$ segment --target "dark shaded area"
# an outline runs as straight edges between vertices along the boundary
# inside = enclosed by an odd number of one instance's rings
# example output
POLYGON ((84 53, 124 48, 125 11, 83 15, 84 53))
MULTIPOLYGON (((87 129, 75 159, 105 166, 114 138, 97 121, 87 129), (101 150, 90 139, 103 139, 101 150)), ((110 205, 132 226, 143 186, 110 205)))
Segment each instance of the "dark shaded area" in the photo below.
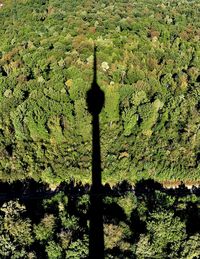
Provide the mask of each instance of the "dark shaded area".
POLYGON ((200 110, 200 102, 199 100, 196 106, 197 110, 200 110))
POLYGON ((50 197, 58 192, 59 192, 60 188, 59 188, 54 191, 50 190, 47 184, 37 182, 32 179, 27 179, 23 181, 18 180, 13 182, 12 184, 0 182, 0 201, 4 201, 2 202, 8 201, 14 199, 19 199, 24 201, 27 200, 33 200, 42 199, 50 197))
POLYGON ((14 145, 10 144, 6 146, 5 145, 5 149, 9 156, 12 156, 13 152, 13 146, 14 145))
POLYGON ((23 93, 23 101, 27 99, 28 98, 30 93, 28 92, 30 91, 24 90, 23 93))
POLYGON ((186 230, 188 234, 192 235, 196 233, 200 233, 200 221, 199 217, 196 216, 200 213, 197 202, 193 203, 188 201, 186 209, 187 221, 187 228, 186 230))
POLYGON ((133 243, 138 242, 140 234, 142 234, 146 232, 146 225, 145 221, 141 220, 137 209, 133 209, 132 213, 131 214, 130 223, 130 227, 132 231, 132 241, 133 243))
POLYGON ((6 77, 8 74, 7 73, 1 65, 0 67, 0 72, 2 75, 2 76, 6 77))
POLYGON ((96 53, 97 49, 95 45, 94 50, 94 61, 93 72, 94 74, 92 83, 91 88, 87 93, 87 99, 88 109, 92 116, 92 183, 90 197, 90 223, 89 246, 89 258, 95 258, 100 259, 104 258, 104 241, 103 228, 102 193, 101 167, 100 141, 99 116, 104 104, 104 93, 100 88, 97 83, 97 74, 96 53))
POLYGON ((113 224, 117 224, 121 221, 126 221, 126 215, 123 210, 119 205, 114 202, 108 204, 104 204, 104 212, 103 210, 104 218, 104 223, 109 222, 113 222, 113 224))
POLYGON ((142 180, 136 183, 135 188, 135 194, 139 201, 145 201, 146 205, 147 203, 147 207, 150 213, 152 211, 156 208, 157 204, 155 202, 155 191, 162 191, 163 188, 161 184, 157 182, 156 183, 153 179, 149 179, 147 180, 142 180))
POLYGON ((174 188, 167 189, 166 192, 171 195, 173 195, 179 197, 184 197, 190 194, 191 192, 185 185, 182 181, 178 188, 172 189, 174 188))
POLYGON ((116 184, 113 188, 113 192, 117 195, 122 196, 126 194, 132 190, 133 190, 133 188, 130 183, 124 180, 124 181, 121 182, 116 184))

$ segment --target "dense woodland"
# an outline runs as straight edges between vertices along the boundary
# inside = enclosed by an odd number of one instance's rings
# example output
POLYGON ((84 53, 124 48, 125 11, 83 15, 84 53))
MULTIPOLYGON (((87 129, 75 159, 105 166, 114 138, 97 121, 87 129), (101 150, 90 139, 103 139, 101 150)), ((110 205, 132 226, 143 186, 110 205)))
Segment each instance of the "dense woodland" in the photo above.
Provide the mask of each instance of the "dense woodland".
MULTIPOLYGON (((103 189, 102 195, 104 203, 104 227, 105 249, 105 259, 162 259, 200 259, 200 215, 198 209, 200 202, 200 189, 194 188, 190 191, 182 185, 177 190, 164 190, 160 184, 150 180, 144 180, 138 182, 133 190, 131 185, 126 182, 123 182, 112 187, 106 184, 103 189)), ((13 259, 19 258, 28 259, 42 259, 46 258, 51 259, 79 259, 88 258, 89 210, 89 185, 75 184, 73 182, 67 183, 63 183, 53 192, 48 189, 47 186, 31 181, 27 181, 23 183, 16 182, 9 187, 5 184, 0 184, 1 190, 6 190, 7 196, 1 197, 0 208, 0 258, 13 259), (16 196, 19 198, 10 200, 12 196, 16 196)))
POLYGON ((86 93, 90 87, 93 79, 93 57, 94 41, 98 47, 97 57, 98 65, 98 83, 105 94, 105 105, 100 115, 102 174, 104 185, 102 189, 105 254, 105 259, 161 259, 200 259, 200 189, 194 187, 190 190, 182 184, 176 189, 164 189, 160 183, 181 182, 200 183, 200 18, 200 2, 196 0, 100 0, 96 1, 90 0, 2 0, 0 7, 0 254, 0 258, 11 259, 24 258, 75 259, 88 258, 90 206, 91 158, 91 119, 86 102, 86 93))
POLYGON ((29 178, 55 185, 72 178, 86 182, 90 181, 91 163, 91 118, 86 105, 86 92, 90 87, 93 75, 92 67, 94 40, 98 47, 98 82, 105 94, 105 106, 100 115, 103 181, 113 183, 126 179, 133 183, 137 180, 150 177, 158 181, 171 180, 198 180, 200 172, 200 100, 200 38, 199 1, 129 0, 71 1, 49 0, 6 0, 0 10, 0 132, 0 180, 7 181, 29 178))

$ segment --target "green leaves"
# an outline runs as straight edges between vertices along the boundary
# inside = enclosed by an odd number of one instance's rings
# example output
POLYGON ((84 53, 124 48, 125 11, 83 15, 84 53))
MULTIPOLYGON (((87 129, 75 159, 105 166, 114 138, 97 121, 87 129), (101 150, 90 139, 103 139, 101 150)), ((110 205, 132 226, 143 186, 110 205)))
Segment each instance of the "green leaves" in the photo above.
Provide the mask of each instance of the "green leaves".
POLYGON ((125 136, 129 136, 134 132, 134 128, 137 124, 138 118, 139 120, 139 115, 134 112, 134 109, 128 109, 130 110, 125 110, 122 115, 123 117, 122 116, 124 123, 124 134, 125 136))
POLYGON ((138 243, 136 249, 136 255, 142 258, 150 257, 153 258, 160 258, 161 256, 166 257, 175 258, 179 258, 179 253, 182 249, 183 242, 186 238, 186 234, 185 223, 180 220, 180 218, 176 217, 173 212, 168 211, 166 210, 160 211, 162 212, 157 211, 150 214, 147 223, 147 228, 148 234, 146 235, 142 234, 138 243))
POLYGON ((185 258, 191 259, 196 257, 197 259, 200 255, 200 235, 198 234, 193 235, 195 236, 190 236, 190 238, 188 240, 184 242, 182 246, 183 248, 183 250, 181 254, 182 257, 185 258))
POLYGON ((42 242, 47 242, 47 241, 52 239, 54 233, 55 223, 55 217, 52 215, 45 215, 40 224, 34 226, 34 232, 37 240, 41 241, 42 242))
POLYGON ((47 245, 45 250, 47 254, 49 259, 57 259, 62 258, 62 249, 58 244, 53 241, 48 242, 48 245, 47 245))
POLYGON ((115 85, 109 85, 105 90, 105 106, 104 110, 105 114, 105 121, 110 123, 119 121, 119 101, 120 97, 118 87, 115 85))
POLYGON ((25 206, 20 204, 18 201, 9 201, 8 203, 4 203, 2 207, 1 206, 1 211, 4 212, 4 216, 1 216, 0 243, 0 255, 6 258, 24 258, 25 255, 28 248, 34 241, 32 230, 32 224, 29 218, 24 219, 23 214, 25 211, 25 206))
POLYGON ((88 249, 89 241, 87 236, 84 236, 82 241, 80 239, 76 241, 71 243, 67 251, 66 252, 65 258, 68 259, 72 259, 87 258, 89 253, 88 249))

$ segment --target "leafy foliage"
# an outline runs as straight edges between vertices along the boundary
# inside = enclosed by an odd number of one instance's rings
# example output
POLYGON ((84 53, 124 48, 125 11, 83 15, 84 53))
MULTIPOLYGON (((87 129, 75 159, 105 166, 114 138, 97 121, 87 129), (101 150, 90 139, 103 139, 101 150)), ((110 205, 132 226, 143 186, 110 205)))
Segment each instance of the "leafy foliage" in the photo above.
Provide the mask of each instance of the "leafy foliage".
MULTIPOLYGON (((182 259, 199 257, 200 253, 199 240, 200 224, 199 211, 200 205, 199 188, 187 189, 183 184, 174 190, 172 189, 164 189, 163 186, 151 180, 142 180, 133 187, 128 182, 123 182, 111 187, 107 183, 103 188, 103 214, 105 249, 105 258, 180 258, 182 259)), ((24 189, 26 192, 26 196, 21 196, 20 200, 13 200, 2 202, 0 209, 0 256, 5 259, 12 258, 88 258, 89 248, 89 235, 90 205, 89 196, 90 186, 72 182, 68 183, 63 182, 55 192, 50 191, 48 186, 41 185, 37 190, 33 197, 28 185, 24 189), (41 196, 35 196, 38 191, 41 196), (48 197, 41 197, 46 193, 48 197)), ((14 189, 12 185, 8 187, 14 189)), ((15 194, 19 195, 17 191, 15 194)))
POLYGON ((199 112, 200 52, 198 43, 200 35, 198 14, 199 6, 198 1, 168 1, 160 0, 118 1, 62 1, 57 0, 47 1, 5 1, 0 10, 1 35, 0 58, 0 142, 1 161, 0 166, 0 180, 9 181, 31 177, 52 184, 74 177, 78 180, 83 177, 86 182, 89 178, 91 154, 91 117, 88 112, 85 97, 92 81, 93 41, 98 45, 98 82, 106 94, 105 106, 101 114, 102 163, 105 170, 104 181, 115 182, 123 178, 131 180, 151 177, 158 180, 176 180, 199 179, 199 151, 200 143, 199 112))

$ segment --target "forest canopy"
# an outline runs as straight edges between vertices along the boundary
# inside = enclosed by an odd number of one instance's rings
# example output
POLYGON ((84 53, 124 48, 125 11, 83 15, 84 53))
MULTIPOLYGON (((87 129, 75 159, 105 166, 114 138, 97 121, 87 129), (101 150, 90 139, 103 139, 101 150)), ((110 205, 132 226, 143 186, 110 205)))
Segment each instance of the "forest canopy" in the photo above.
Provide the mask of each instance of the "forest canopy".
MULTIPOLYGON (((131 259, 159 258, 170 259, 194 259, 200 257, 200 217, 199 213, 200 197, 199 187, 188 190, 184 185, 180 185, 176 190, 172 190, 163 189, 160 184, 151 180, 143 180, 136 183, 134 190, 128 182, 122 182, 117 184, 111 188, 108 183, 103 187, 104 229, 104 237, 105 241, 104 250, 105 259, 131 259)), ((63 183, 53 192, 46 188, 44 184, 26 180, 26 181, 18 181, 11 184, 0 184, 1 190, 6 188, 7 194, 15 195, 15 199, 1 201, 0 206, 0 254, 1 258, 10 259, 24 258, 23 259, 37 258, 60 259, 64 258, 69 259, 80 259, 88 258, 89 250, 89 228, 90 212, 89 185, 75 184, 73 182, 67 183, 63 183), (43 196, 49 193, 47 197, 43 196)))
POLYGON ((86 92, 90 87, 93 76, 93 45, 95 40, 98 50, 98 83, 105 93, 105 106, 100 115, 103 181, 113 183, 126 179, 133 182, 139 179, 150 177, 161 182, 167 180, 198 180, 200 173, 200 51, 200 22, 199 18, 200 6, 199 1, 130 0, 124 1, 120 0, 110 1, 104 0, 96 1, 24 0, 12 1, 6 0, 0 8, 0 130, 0 179, 4 181, 13 181, 19 179, 31 178, 52 184, 56 184, 71 178, 88 182, 90 178, 91 166, 91 117, 86 106, 86 92))

